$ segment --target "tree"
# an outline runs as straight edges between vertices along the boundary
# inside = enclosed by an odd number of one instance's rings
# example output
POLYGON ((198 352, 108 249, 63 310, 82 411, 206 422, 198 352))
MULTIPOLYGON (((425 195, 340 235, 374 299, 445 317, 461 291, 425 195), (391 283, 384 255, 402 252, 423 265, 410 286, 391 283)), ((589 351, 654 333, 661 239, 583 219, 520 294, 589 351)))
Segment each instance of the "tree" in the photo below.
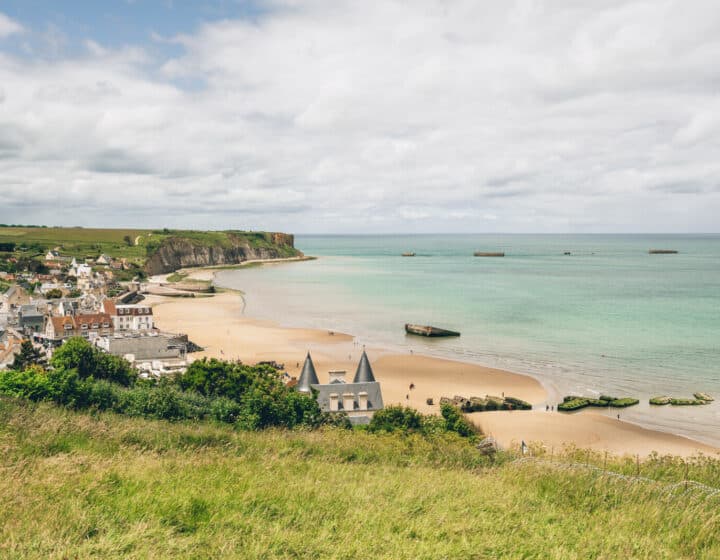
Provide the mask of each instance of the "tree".
POLYGON ((92 377, 96 379, 104 379, 128 386, 136 380, 137 374, 128 362, 122 358, 105 353, 95 348, 86 340, 80 337, 72 337, 53 353, 50 363, 54 368, 67 370, 76 369, 80 378, 92 377))
POLYGON ((36 348, 30 340, 22 341, 20 353, 16 355, 10 369, 12 369, 20 371, 25 369, 32 365, 41 364, 46 360, 44 352, 36 348))
POLYGON ((130 236, 129 235, 125 235, 123 238, 124 242, 129 246, 133 246, 134 244, 130 236))
POLYGON ((57 299, 62 298, 62 291, 59 289, 55 288, 50 290, 46 293, 46 297, 49 299, 57 299))

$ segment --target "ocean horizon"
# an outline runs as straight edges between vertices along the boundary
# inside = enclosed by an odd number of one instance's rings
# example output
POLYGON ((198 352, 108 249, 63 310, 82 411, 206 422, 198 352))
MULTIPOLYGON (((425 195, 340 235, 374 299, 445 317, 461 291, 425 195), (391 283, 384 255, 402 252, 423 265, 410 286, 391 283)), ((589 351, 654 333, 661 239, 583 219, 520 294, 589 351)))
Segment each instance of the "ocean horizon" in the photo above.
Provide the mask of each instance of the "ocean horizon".
POLYGON ((621 411, 623 419, 656 429, 681 434, 715 445, 720 444, 720 408, 716 403, 700 407, 649 407, 647 398, 663 394, 690 398, 695 390, 720 395, 720 234, 412 234, 408 235, 296 235, 296 247, 318 260, 218 272, 216 284, 245 291, 246 314, 291 326, 308 327, 352 333, 362 344, 403 352, 414 352, 486 365, 534 376, 548 388, 553 402, 564 394, 637 396, 642 405, 621 411), (404 323, 429 324, 462 332, 459 338, 431 340, 405 335, 404 323), (505 258, 473 257, 474 251, 505 252, 505 258), (649 249, 676 249, 678 254, 650 255, 649 249), (416 257, 401 257, 402 252, 414 252, 416 257))

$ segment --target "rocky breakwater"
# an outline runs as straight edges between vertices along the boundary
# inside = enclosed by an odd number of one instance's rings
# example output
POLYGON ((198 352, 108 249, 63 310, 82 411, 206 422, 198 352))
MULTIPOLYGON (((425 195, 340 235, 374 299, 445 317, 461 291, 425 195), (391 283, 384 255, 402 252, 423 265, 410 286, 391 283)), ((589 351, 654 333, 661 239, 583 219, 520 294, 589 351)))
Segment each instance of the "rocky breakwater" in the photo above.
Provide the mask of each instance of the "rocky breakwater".
POLYGON ((294 248, 294 235, 270 232, 261 233, 209 232, 203 234, 193 232, 192 234, 165 238, 155 246, 148 246, 148 258, 144 268, 149 275, 169 273, 182 268, 240 264, 248 260, 288 258, 302 256, 302 252, 294 248))

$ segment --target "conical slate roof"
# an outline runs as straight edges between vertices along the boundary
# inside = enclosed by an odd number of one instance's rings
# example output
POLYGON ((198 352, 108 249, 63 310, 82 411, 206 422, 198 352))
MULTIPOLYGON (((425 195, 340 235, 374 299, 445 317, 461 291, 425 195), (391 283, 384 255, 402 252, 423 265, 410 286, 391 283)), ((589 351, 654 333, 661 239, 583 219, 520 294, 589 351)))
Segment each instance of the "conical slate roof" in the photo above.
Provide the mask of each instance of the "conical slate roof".
POLYGON ((300 377, 296 386, 296 389, 301 392, 311 393, 311 384, 318 384, 319 382, 313 362, 309 352, 308 352, 300 377))
POLYGON ((374 376, 369 360, 365 351, 363 351, 353 382, 354 383, 375 382, 374 376))

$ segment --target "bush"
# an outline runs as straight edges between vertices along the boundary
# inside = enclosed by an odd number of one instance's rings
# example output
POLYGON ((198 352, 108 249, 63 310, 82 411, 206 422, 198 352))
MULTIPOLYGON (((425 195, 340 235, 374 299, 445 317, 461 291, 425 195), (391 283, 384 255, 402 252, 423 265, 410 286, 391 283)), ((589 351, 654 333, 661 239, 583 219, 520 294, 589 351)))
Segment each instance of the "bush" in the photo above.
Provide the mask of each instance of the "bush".
POLYGON ((471 423, 467 420, 460 410, 449 404, 445 403, 441 405, 441 414, 445 422, 447 431, 454 432, 463 437, 472 437, 478 434, 478 429, 471 423))
POLYGON ((409 432, 421 432, 423 427, 423 417, 417 410, 399 405, 393 405, 375 412, 369 424, 369 431, 374 432, 392 432, 396 431, 409 432))
POLYGON ((73 337, 68 340, 54 352, 50 362, 55 369, 66 370, 75 369, 81 378, 92 377, 96 379, 105 379, 126 386, 131 385, 137 378, 137 373, 125 359, 105 353, 94 347, 86 340, 80 337, 73 337))
POLYGON ((196 393, 184 392, 168 383, 155 386, 139 386, 123 391, 120 399, 116 406, 116 411, 133 416, 138 416, 175 421, 188 419, 197 420, 209 417, 211 413, 210 400, 196 393))
POLYGON ((12 396, 24 398, 36 401, 42 400, 48 398, 52 393, 52 385, 44 371, 38 366, 32 366, 25 370, 19 371, 13 369, 0 371, 0 392, 12 396))
POLYGON ((210 405, 210 414, 212 418, 219 422, 230 423, 234 423, 237 419, 240 413, 240 405, 235 401, 224 397, 220 397, 213 400, 210 405))
POLYGON ((238 362, 232 362, 203 358, 192 363, 185 372, 177 378, 179 385, 185 390, 192 390, 207 396, 222 396, 239 401, 261 374, 278 376, 276 370, 262 366, 253 367, 244 365, 238 362))

